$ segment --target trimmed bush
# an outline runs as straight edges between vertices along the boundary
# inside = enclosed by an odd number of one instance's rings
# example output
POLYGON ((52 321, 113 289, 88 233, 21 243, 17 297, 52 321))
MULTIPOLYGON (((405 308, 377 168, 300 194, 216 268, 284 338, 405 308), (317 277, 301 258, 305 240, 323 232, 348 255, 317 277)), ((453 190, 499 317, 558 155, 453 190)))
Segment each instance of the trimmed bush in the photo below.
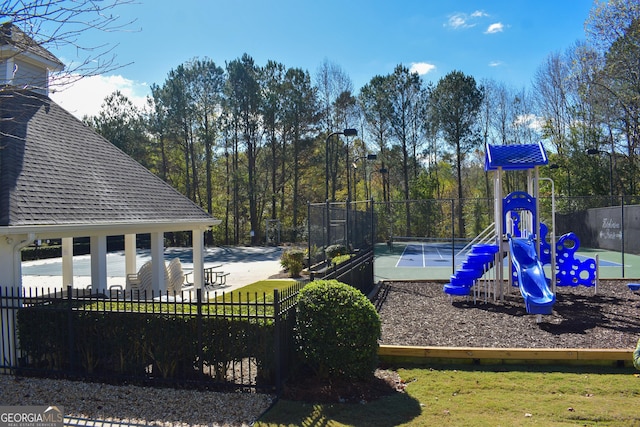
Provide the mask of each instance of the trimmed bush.
POLYGON ((325 251, 326 257, 330 260, 338 256, 347 254, 348 253, 345 245, 339 244, 334 244, 336 245, 331 245, 326 248, 325 251))
POLYGON ((282 255, 280 263, 289 273, 291 277, 300 277, 300 273, 303 268, 303 264, 305 256, 305 251, 298 249, 287 249, 282 255))
POLYGON ((370 377, 376 368, 378 344, 381 332, 381 324, 379 316, 374 306, 362 292, 336 280, 320 280, 311 283, 301 290, 298 298, 296 328, 297 337, 305 360, 318 376, 325 378, 336 376, 351 379, 365 379, 370 377))

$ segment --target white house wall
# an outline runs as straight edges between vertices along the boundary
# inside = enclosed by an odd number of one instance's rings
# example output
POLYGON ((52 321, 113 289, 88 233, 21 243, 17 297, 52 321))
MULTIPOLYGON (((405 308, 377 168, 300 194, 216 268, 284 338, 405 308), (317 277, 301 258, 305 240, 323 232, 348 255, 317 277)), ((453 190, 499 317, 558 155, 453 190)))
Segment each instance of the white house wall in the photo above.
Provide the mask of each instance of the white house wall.
MULTIPOLYGON (((13 62, 17 68, 11 82, 12 86, 20 88, 28 88, 38 93, 44 94, 46 95, 48 91, 47 70, 16 58, 13 62)), ((11 72, 13 75, 13 68, 11 72)))

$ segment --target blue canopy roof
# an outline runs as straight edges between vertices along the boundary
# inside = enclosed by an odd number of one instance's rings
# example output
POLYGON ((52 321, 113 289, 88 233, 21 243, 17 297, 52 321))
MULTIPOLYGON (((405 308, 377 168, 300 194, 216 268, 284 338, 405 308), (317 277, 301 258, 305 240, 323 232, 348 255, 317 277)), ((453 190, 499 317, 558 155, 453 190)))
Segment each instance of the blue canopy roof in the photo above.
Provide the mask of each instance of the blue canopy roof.
POLYGON ((485 171, 496 170, 500 167, 505 170, 520 170, 533 169, 534 167, 548 164, 548 160, 544 148, 540 142, 536 144, 510 145, 487 145, 485 156, 485 171))

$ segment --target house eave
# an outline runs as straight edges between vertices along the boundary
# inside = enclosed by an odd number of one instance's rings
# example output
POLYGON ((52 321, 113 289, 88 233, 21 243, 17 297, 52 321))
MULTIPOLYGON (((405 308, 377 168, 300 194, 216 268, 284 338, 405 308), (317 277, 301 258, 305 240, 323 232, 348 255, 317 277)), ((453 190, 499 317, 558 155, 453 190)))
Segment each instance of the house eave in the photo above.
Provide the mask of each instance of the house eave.
POLYGON ((51 71, 58 72, 64 70, 64 64, 61 62, 56 62, 33 53, 26 50, 22 50, 10 45, 0 46, 0 59, 6 59, 14 57, 20 58, 20 59, 35 65, 43 65, 51 71))
POLYGON ((0 235, 6 236, 32 234, 41 239, 69 237, 103 236, 133 234, 141 234, 159 232, 174 232, 196 230, 200 230, 204 231, 212 227, 220 224, 222 220, 212 219, 210 220, 162 222, 140 223, 120 223, 84 224, 42 225, 12 226, 6 226, 0 227, 0 235))

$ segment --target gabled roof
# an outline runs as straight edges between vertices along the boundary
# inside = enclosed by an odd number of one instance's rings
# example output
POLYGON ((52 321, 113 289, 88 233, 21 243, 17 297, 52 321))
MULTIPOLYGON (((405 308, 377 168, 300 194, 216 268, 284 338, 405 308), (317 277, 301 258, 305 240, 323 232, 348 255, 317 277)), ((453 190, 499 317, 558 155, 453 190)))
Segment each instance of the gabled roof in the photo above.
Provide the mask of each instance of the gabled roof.
POLYGON ((144 232, 145 227, 162 224, 175 231, 215 225, 219 222, 195 204, 48 98, 28 91, 7 90, 0 93, 0 232, 8 230, 3 227, 43 227, 68 226, 62 228, 69 229, 74 227, 128 229, 136 227, 137 232, 144 232))
POLYGON ((496 170, 500 167, 505 170, 520 170, 533 169, 534 167, 548 164, 548 160, 544 148, 540 142, 536 144, 508 145, 487 145, 485 155, 485 171, 496 170))
MULTIPOLYGON (((0 54, 4 51, 8 51, 10 55, 17 55, 21 54, 27 57, 31 57, 42 62, 46 62, 49 68, 59 70, 64 69, 64 64, 54 55, 46 49, 41 46, 19 28, 8 21, 0 26, 0 54)), ((6 57, 6 54, 0 57, 6 57)))

